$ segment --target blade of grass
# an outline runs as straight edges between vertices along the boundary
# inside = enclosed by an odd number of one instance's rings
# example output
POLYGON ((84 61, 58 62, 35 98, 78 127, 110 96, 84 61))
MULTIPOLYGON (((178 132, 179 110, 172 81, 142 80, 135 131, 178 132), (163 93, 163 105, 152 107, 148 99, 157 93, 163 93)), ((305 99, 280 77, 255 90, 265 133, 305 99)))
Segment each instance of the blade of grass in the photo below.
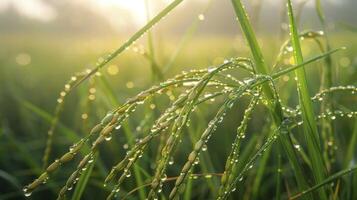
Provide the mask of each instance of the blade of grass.
MULTIPOLYGON (((111 87, 107 82, 106 78, 102 76, 100 80, 101 80, 103 84, 101 85, 103 88, 106 94, 106 96, 109 96, 110 103, 113 105, 110 105, 116 107, 114 106, 120 105, 120 103, 118 99, 117 99, 113 89, 111 87)), ((126 141, 128 141, 129 146, 132 146, 133 144, 133 137, 134 133, 131 130, 129 122, 127 120, 127 122, 123 124, 123 128, 126 139, 126 141)), ((143 178, 141 172, 140 174, 140 169, 137 163, 134 166, 134 176, 138 186, 143 184, 143 178)), ((140 200, 141 199, 145 199, 145 191, 142 187, 139 191, 140 200)))
POLYGON ((332 175, 327 178, 318 184, 317 184, 310 188, 299 193, 295 195, 288 199, 293 200, 299 198, 316 190, 317 190, 327 184, 345 175, 355 171, 356 169, 357 171, 357 166, 354 166, 348 169, 343 170, 332 175))
POLYGON ((100 89, 104 94, 106 98, 108 101, 109 106, 107 107, 111 108, 112 106, 116 107, 120 105, 118 100, 113 89, 114 88, 111 88, 107 78, 103 75, 104 76, 100 76, 100 78, 98 80, 99 85, 100 89))
POLYGON ((132 44, 137 40, 143 35, 157 23, 171 11, 180 4, 184 0, 175 0, 171 3, 160 12, 145 25, 134 34, 121 46, 101 62, 97 64, 95 68, 94 68, 85 76, 74 85, 71 89, 75 88, 83 82, 94 74, 117 56, 123 52, 132 44))
POLYGON ((11 185, 18 189, 21 189, 21 186, 15 176, 12 175, 8 173, 7 172, 0 169, 0 179, 3 179, 4 180, 11 185))
MULTIPOLYGON (((155 57, 155 53, 153 41, 153 37, 151 29, 149 29, 147 33, 148 54, 148 58, 150 62, 151 69, 152 75, 152 81, 154 82, 163 80, 163 74, 159 66, 155 57)), ((150 11, 149 4, 148 0, 145 0, 146 15, 148 22, 150 19, 150 11)))
POLYGON ((193 182, 192 184, 193 180, 191 179, 190 178, 187 182, 187 184, 184 195, 183 199, 185 200, 189 200, 192 199, 192 188, 193 182))
MULTIPOLYGON (((247 40, 250 47, 251 52, 255 61, 255 67, 257 72, 263 74, 268 74, 268 69, 265 63, 261 50, 249 21, 247 14, 240 0, 231 0, 236 14, 240 23, 243 32, 247 40)), ((300 189, 307 189, 308 185, 300 165, 295 151, 292 143, 289 138, 288 134, 283 134, 279 139, 279 140, 283 146, 285 151, 294 170, 296 180, 300 189)), ((282 122, 284 118, 282 110, 280 103, 276 102, 274 105, 270 105, 269 108, 274 120, 276 127, 279 127, 282 122)), ((274 100, 273 91, 268 85, 263 85, 263 91, 266 96, 269 100, 274 100)))
MULTIPOLYGON (((331 165, 330 160, 328 156, 328 141, 333 140, 334 124, 332 120, 328 118, 323 118, 321 122, 321 134, 325 142, 324 145, 324 150, 324 155, 328 169, 332 167, 329 166, 331 165)), ((329 56, 325 58, 325 63, 327 65, 322 68, 321 91, 323 89, 329 88, 333 86, 333 65, 332 58, 329 56)), ((326 24, 325 17, 320 0, 315 0, 315 8, 321 24, 325 35, 326 51, 329 51, 331 48, 330 42, 326 31, 326 24)), ((326 96, 327 99, 321 103, 321 111, 329 109, 332 112, 334 112, 333 97, 333 93, 331 93, 326 96)))
POLYGON ((278 160, 277 170, 276 185, 276 198, 274 199, 279 200, 281 199, 281 188, 282 172, 282 158, 281 153, 282 149, 281 146, 279 146, 277 158, 278 160))
POLYGON ((344 166, 347 167, 348 167, 353 159, 353 155, 355 151, 356 147, 357 139, 357 119, 355 119, 354 126, 355 124, 354 129, 352 134, 352 138, 350 139, 350 143, 348 145, 348 149, 346 155, 344 166))
POLYGON ((259 169, 258 167, 256 178, 255 178, 252 190, 252 199, 258 199, 259 195, 259 191, 260 185, 264 175, 266 168, 267 163, 271 154, 272 148, 268 148, 265 152, 261 159, 259 163, 259 169))
MULTIPOLYGON (((307 81, 304 68, 300 68, 295 71, 295 73, 297 80, 297 84, 299 100, 299 104, 301 108, 302 114, 304 135, 307 145, 307 149, 312 166, 312 170, 315 181, 316 184, 324 180, 326 176, 326 167, 324 163, 320 146, 318 129, 316 123, 310 95, 308 89, 307 81)), ((290 33, 293 50, 295 64, 303 63, 303 57, 299 39, 297 27, 295 21, 291 0, 287 0, 287 4, 290 27, 290 33)), ((322 189, 318 189, 319 199, 327 199, 326 192, 322 189)))
MULTIPOLYGON (((196 31, 198 27, 200 20, 198 17, 194 19, 191 24, 186 30, 183 36, 177 46, 177 47, 174 52, 170 57, 168 62, 167 63, 163 68, 163 73, 166 74, 170 70, 177 58, 179 54, 184 47, 187 42, 193 35, 196 31)), ((206 4, 208 5, 204 8, 203 9, 201 13, 204 15, 210 7, 212 4, 213 0, 211 0, 206 4)))
MULTIPOLYGON (((23 143, 17 140, 13 135, 12 131, 5 125, 3 127, 3 133, 7 140, 14 148, 17 153, 21 158, 21 159, 25 161, 25 162, 29 167, 34 174, 39 175, 41 174, 42 170, 40 165, 36 162, 34 158, 30 153, 27 148, 26 144, 23 143)), ((56 193, 56 187, 54 183, 49 183, 48 187, 55 193, 56 193)), ((23 195, 22 191, 21 194, 22 195, 23 195)))
POLYGON ((325 21, 325 17, 322 9, 321 2, 320 0, 315 0, 315 5, 316 11, 318 15, 320 22, 322 22, 324 25, 325 21))
POLYGON ((330 55, 346 48, 342 47, 341 47, 322 54, 318 56, 312 58, 308 60, 303 62, 304 63, 297 64, 293 66, 280 71, 273 74, 272 77, 274 79, 275 79, 283 75, 298 69, 308 65, 312 63, 322 59, 329 55, 330 55))
MULTIPOLYGON (((265 151, 267 151, 262 157, 259 163, 259 165, 254 182, 252 189, 251 199, 257 199, 259 195, 259 189, 261 182, 262 179, 266 170, 267 163, 269 159, 272 149, 273 148, 269 148, 265 151)), ((262 132, 270 132, 270 130, 272 127, 268 124, 267 124, 262 128, 262 132)), ((263 138, 265 137, 261 137, 261 140, 265 139, 263 138)))

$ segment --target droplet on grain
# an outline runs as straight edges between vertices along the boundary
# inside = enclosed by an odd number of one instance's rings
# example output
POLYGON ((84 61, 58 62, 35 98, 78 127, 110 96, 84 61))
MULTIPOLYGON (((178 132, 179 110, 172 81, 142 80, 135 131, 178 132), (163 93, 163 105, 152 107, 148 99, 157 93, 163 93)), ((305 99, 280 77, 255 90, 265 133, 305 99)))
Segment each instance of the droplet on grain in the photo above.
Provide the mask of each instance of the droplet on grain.
POLYGON ((30 192, 26 192, 23 194, 27 197, 30 197, 32 193, 30 192))
POLYGON ((128 177, 132 176, 131 175, 131 173, 129 169, 128 171, 127 171, 125 176, 128 177))
POLYGON ((293 51, 293 47, 291 46, 287 46, 286 49, 288 52, 292 52, 293 51))
POLYGON ((105 139, 106 141, 110 141, 112 138, 112 136, 110 135, 106 136, 105 139))
POLYGON ((169 165, 173 165, 174 163, 174 161, 172 157, 171 157, 168 163, 169 165))

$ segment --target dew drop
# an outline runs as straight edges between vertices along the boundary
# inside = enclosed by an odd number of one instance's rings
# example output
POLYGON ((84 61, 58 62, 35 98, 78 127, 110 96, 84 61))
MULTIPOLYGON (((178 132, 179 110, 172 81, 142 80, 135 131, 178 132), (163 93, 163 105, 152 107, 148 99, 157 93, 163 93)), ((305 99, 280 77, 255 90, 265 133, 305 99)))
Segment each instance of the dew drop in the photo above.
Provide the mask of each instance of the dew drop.
POLYGON ((27 197, 30 197, 32 193, 33 192, 26 192, 23 194, 27 197))
POLYGON ((287 46, 286 49, 288 52, 292 52, 293 51, 293 47, 291 46, 287 46))
POLYGON ((110 135, 106 136, 105 139, 106 141, 110 141, 112 138, 112 136, 110 135))
POLYGON ((208 68, 208 72, 213 72, 216 68, 217 67, 211 66, 209 67, 208 68))
POLYGON ((173 165, 174 163, 174 159, 171 157, 168 163, 169 165, 173 165))
POLYGON ((197 157, 194 162, 194 163, 196 166, 199 162, 199 157, 197 157))
POLYGON ((165 174, 161 177, 161 181, 165 181, 167 179, 167 175, 165 174))
POLYGON ((212 178, 212 175, 210 174, 208 174, 204 176, 206 177, 204 178, 208 179, 212 178))
POLYGON ((131 175, 130 169, 129 171, 127 171, 125 175, 126 177, 130 177, 131 175))

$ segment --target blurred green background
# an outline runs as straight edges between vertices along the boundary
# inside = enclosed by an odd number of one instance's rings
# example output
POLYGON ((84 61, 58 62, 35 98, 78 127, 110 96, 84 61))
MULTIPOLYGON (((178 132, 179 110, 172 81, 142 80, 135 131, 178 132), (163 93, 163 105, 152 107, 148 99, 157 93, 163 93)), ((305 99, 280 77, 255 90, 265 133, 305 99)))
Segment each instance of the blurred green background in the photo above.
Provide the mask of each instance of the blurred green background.
MULTIPOLYGON (((147 15, 144 0, 127 1, 123 0, 58 1, 52 0, 1 0, 0 6, 0 199, 24 199, 21 189, 41 171, 41 162, 49 125, 60 92, 71 76, 77 72, 93 68, 97 60, 119 47, 133 33, 145 23, 147 15)), ((195 0, 186 2, 171 13, 152 30, 155 58, 159 68, 163 69, 172 61, 162 80, 168 79, 183 70, 198 69, 222 63, 226 58, 241 56, 249 56, 249 50, 242 36, 229 1, 221 1, 195 0)), ((68 146, 81 137, 110 110, 141 91, 160 81, 153 78, 150 59, 146 57, 148 48, 146 35, 121 55, 116 58, 100 71, 101 75, 89 80, 66 98, 63 112, 60 117, 60 124, 56 131, 54 147, 50 160, 62 154, 68 146), (88 91, 92 88, 96 89, 95 96, 91 98, 88 91)), ((327 35, 333 48, 344 46, 348 47, 346 51, 333 55, 334 79, 336 85, 356 85, 357 69, 357 22, 355 18, 356 0, 330 1, 322 1, 327 17, 327 35)), ((271 65, 275 60, 281 44, 288 37, 284 12, 284 5, 282 1, 256 0, 246 3, 267 61, 271 65)), ((226 137, 216 137, 212 142, 207 161, 208 171, 215 172, 222 171, 225 151, 218 146, 230 145, 241 114, 238 106, 239 113, 230 113, 224 126, 217 131, 218 135, 233 132, 226 137)), ((102 150, 102 167, 94 173, 94 177, 88 185, 96 191, 101 187, 103 175, 125 152, 126 139, 117 135, 114 141, 102 150)), ((300 30, 322 30, 314 8, 314 1, 308 1, 303 7, 303 1, 295 1, 302 14, 299 21, 300 30)), ((57 191, 75 165, 70 164, 50 180, 51 184, 42 188, 45 192, 34 193, 33 199, 54 198, 57 191)), ((158 116, 158 111, 149 111, 142 109, 131 118, 125 131, 134 134, 131 140, 142 133, 141 126, 144 119, 151 121, 158 116)), ((190 133, 199 134, 205 127, 208 121, 214 114, 218 106, 211 102, 202 109, 201 119, 197 120, 190 133)), ((307 69, 311 94, 316 93, 319 89, 321 62, 307 69)), ((287 76, 278 82, 282 97, 291 105, 295 105, 296 101, 293 86, 285 83, 292 77, 287 76)), ((304 41, 303 50, 306 58, 320 54, 316 45, 310 41, 304 41)), ((149 0, 149 11, 151 17, 164 7, 169 1, 149 0)), ((356 97, 338 96, 338 102, 347 103, 351 110, 356 110, 356 97)), ((341 133, 351 132, 353 121, 348 120, 341 122, 341 133)), ((105 191, 93 192, 84 193, 84 199, 95 199, 103 196, 105 191)), ((263 116, 250 131, 259 133, 259 125, 263 127, 263 116)), ((178 169, 186 157, 178 155, 178 169)), ((167 103, 171 94, 156 101, 167 103)), ((286 56, 284 63, 289 64, 290 57, 286 56)), ((142 165, 149 165, 150 157, 142 165)), ((240 73, 233 73, 237 77, 243 77, 240 73)), ((184 155, 190 150, 184 151, 178 154, 184 155)), ((163 110, 158 103, 159 110, 163 110)))

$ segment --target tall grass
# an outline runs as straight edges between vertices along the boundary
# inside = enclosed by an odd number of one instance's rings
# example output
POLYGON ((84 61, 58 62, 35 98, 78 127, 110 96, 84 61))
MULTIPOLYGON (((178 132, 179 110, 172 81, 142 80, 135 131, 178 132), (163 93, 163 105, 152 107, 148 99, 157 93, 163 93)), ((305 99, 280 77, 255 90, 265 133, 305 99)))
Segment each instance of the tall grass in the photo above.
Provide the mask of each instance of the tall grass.
MULTIPOLYGON (((297 84, 299 99, 299 103, 302 114, 303 126, 304 131, 303 131, 307 145, 309 157, 311 161, 313 173, 316 182, 318 183, 324 180, 326 176, 326 168, 322 157, 320 143, 320 137, 318 131, 312 106, 311 99, 308 89, 307 81, 304 68, 300 68, 295 71, 296 80, 297 84)), ((303 62, 303 58, 300 43, 300 39, 298 35, 297 27, 295 23, 291 0, 288 0, 287 6, 288 6, 289 23, 291 40, 293 49, 294 60, 297 65, 303 62)), ((319 190, 319 199, 327 199, 326 191, 319 190)))
MULTIPOLYGON (((268 74, 268 69, 266 65, 260 48, 254 33, 250 24, 248 18, 247 14, 240 0, 232 0, 233 5, 242 29, 247 40, 254 59, 256 64, 256 72, 263 74, 268 74)), ((288 157, 294 169, 295 176, 297 180, 300 190, 306 188, 307 188, 307 180, 305 180, 301 166, 298 164, 298 160, 295 150, 294 152, 293 144, 286 133, 281 140, 280 140, 285 151, 288 155, 288 157)), ((274 103, 269 106, 272 116, 277 127, 281 124, 284 118, 282 108, 279 101, 273 101, 274 103)), ((271 87, 265 86, 264 91, 266 95, 269 100, 273 99, 271 87)))
MULTIPOLYGON (((228 199, 232 197, 259 199, 259 191, 263 190, 273 198, 280 199, 315 199, 345 198, 348 190, 341 187, 333 187, 328 184, 339 179, 338 185, 348 175, 356 170, 356 165, 349 165, 353 159, 354 147, 357 139, 356 128, 351 136, 351 141, 347 150, 347 157, 342 164, 328 168, 325 162, 328 158, 323 156, 321 143, 329 143, 325 137, 320 137, 319 126, 330 126, 332 120, 323 120, 336 116, 351 118, 357 115, 356 111, 346 108, 339 110, 330 110, 331 106, 321 106, 320 113, 315 113, 314 103, 333 101, 334 97, 330 94, 338 92, 354 94, 357 90, 354 85, 334 87, 330 83, 324 86, 322 90, 311 98, 306 71, 319 61, 329 58, 343 48, 333 50, 321 48, 322 54, 304 60, 300 39, 308 36, 321 44, 317 37, 324 36, 313 31, 299 34, 297 27, 291 0, 287 0, 287 13, 290 25, 290 39, 283 44, 276 61, 271 66, 265 61, 263 52, 241 0, 231 0, 233 8, 244 36, 248 44, 252 58, 239 57, 229 58, 217 66, 211 66, 204 69, 183 72, 170 79, 164 80, 165 71, 170 69, 177 54, 176 52, 163 67, 157 63, 153 34, 149 30, 183 0, 174 0, 126 42, 91 70, 72 77, 61 94, 53 117, 32 105, 25 104, 51 123, 43 160, 44 170, 40 173, 39 167, 31 160, 27 161, 38 171, 39 177, 23 188, 25 196, 29 196, 44 184, 51 182, 56 172, 61 171, 71 163, 73 170, 57 193, 57 199, 66 199, 73 189, 72 199, 81 199, 94 175, 97 180, 98 187, 105 191, 107 199, 129 198, 135 193, 134 199, 178 199, 182 197, 189 199, 198 198, 195 182, 204 179, 207 186, 202 192, 201 199, 213 198, 220 199, 228 199), (59 121, 65 97, 81 85, 138 39, 148 31, 148 57, 153 75, 152 80, 153 86, 140 92, 122 104, 118 102, 109 85, 104 84, 103 92, 113 102, 112 108, 86 135, 79 137, 68 130, 74 144, 61 156, 48 165, 51 155, 54 129, 61 125, 59 121), (299 103, 295 109, 286 104, 279 94, 286 92, 277 84, 281 78, 295 72, 299 103), (126 140, 127 151, 122 158, 111 157, 111 170, 107 174, 101 156, 109 147, 117 149, 118 142, 111 139, 117 135, 126 140), (213 164, 213 153, 209 144, 215 140, 228 138, 230 144, 223 147, 228 156, 213 164), (220 130, 237 110, 244 112, 234 134, 230 135, 220 130), (264 121, 256 134, 252 134, 250 130, 256 120, 266 118, 259 115, 265 111, 270 113, 270 118, 264 121), (286 53, 288 48, 294 61, 291 65, 280 65, 282 58, 286 53), (139 118, 140 126, 133 132, 129 122, 135 118, 139 118), (208 105, 214 116, 204 116, 205 104, 213 101, 213 105, 208 105), (245 75, 243 79, 236 78, 233 72, 240 72, 245 75), (96 168, 100 169, 106 175, 97 177, 96 168), (163 95, 168 95, 171 101, 161 101, 163 95), (306 140, 301 140, 302 135, 306 140)), ((344 181, 345 186, 356 186, 352 181, 344 181)), ((98 81, 105 82, 105 78, 98 76, 98 81)), ((195 21, 191 27, 197 27, 195 21)), ((357 197, 354 193, 349 197, 357 197)), ((192 34, 189 28, 188 35, 192 34)))

